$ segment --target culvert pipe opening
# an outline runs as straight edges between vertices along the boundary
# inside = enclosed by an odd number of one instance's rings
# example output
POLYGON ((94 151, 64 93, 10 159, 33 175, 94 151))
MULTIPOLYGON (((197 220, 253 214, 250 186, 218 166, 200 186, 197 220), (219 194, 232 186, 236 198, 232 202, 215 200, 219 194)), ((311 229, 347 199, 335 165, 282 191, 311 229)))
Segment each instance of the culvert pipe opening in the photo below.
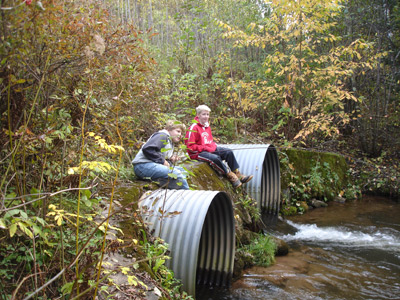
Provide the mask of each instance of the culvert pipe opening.
POLYGON ((280 207, 280 171, 279 160, 276 148, 270 144, 228 144, 220 146, 232 149, 239 164, 241 173, 248 175, 251 174, 255 177, 243 186, 249 195, 256 200, 259 208, 263 211, 272 214, 278 214, 280 207))
POLYGON ((196 284, 216 285, 220 286, 229 285, 233 271, 235 248, 235 225, 233 209, 231 200, 225 192, 211 191, 171 190, 158 190, 141 198, 139 205, 142 217, 151 232, 165 241, 169 246, 171 259, 167 261, 167 266, 173 270, 176 278, 181 280, 185 291, 195 296, 196 290, 196 284))

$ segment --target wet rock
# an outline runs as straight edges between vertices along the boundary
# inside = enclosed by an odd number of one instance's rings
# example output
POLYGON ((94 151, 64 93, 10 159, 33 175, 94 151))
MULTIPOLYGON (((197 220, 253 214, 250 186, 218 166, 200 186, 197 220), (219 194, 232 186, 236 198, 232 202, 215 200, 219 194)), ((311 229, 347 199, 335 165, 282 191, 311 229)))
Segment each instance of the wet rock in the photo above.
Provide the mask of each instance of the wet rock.
POLYGON ((346 199, 340 196, 336 197, 334 200, 335 202, 344 203, 346 202, 346 199))
POLYGON ((312 207, 317 208, 326 207, 329 205, 323 201, 315 199, 311 199, 310 204, 312 207))
POLYGON ((233 278, 234 280, 240 277, 245 269, 249 268, 254 266, 254 256, 249 253, 245 251, 237 251, 235 254, 234 268, 233 271, 233 278))
POLYGON ((289 252, 289 245, 283 240, 273 236, 271 236, 271 237, 277 246, 275 253, 276 256, 284 256, 288 254, 289 252))
POLYGON ((236 238, 240 244, 245 245, 249 244, 254 240, 258 238, 259 235, 260 234, 255 232, 241 228, 236 228, 236 238))

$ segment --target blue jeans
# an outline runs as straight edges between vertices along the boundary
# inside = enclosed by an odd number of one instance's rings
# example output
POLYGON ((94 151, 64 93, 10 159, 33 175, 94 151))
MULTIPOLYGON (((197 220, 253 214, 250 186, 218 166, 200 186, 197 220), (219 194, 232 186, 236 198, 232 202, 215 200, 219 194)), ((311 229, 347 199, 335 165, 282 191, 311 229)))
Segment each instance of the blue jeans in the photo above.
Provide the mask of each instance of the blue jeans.
POLYGON ((151 162, 143 163, 135 164, 134 167, 135 174, 142 179, 150 179, 157 182, 161 187, 167 184, 169 189, 189 189, 189 186, 186 180, 186 171, 181 167, 176 166, 172 167, 168 167, 157 163, 151 162), (174 174, 174 177, 169 176, 170 173, 174 174), (176 179, 174 178, 176 174, 176 179))

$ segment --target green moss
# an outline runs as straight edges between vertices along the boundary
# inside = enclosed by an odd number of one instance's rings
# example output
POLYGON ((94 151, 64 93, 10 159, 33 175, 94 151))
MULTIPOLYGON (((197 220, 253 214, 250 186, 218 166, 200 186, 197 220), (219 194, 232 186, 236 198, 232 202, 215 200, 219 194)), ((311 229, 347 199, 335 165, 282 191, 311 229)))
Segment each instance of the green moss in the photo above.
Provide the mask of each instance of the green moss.
POLYGON ((281 213, 285 216, 291 216, 297 214, 297 207, 289 205, 283 205, 281 209, 281 213))
POLYGON ((131 204, 132 204, 132 209, 136 210, 138 207, 138 201, 140 198, 146 191, 151 190, 155 190, 159 187, 155 184, 150 182, 142 181, 138 181, 140 180, 133 182, 131 185, 127 186, 119 187, 116 191, 116 197, 120 203, 124 206, 131 204))
POLYGON ((328 163, 332 172, 336 174, 339 178, 339 186, 347 186, 349 179, 347 175, 348 167, 347 163, 344 157, 334 153, 318 152, 294 149, 287 149, 280 152, 281 182, 282 190, 288 187, 294 171, 298 177, 302 177, 304 175, 310 174, 312 169, 318 161, 322 165, 328 163), (289 164, 293 165, 293 170, 287 165, 289 164))
POLYGON ((294 149, 288 149, 279 152, 281 176, 281 183, 283 206, 281 213, 288 215, 292 214, 295 209, 299 214, 304 212, 308 209, 300 202, 305 201, 309 201, 314 198, 326 201, 330 201, 341 195, 346 194, 350 182, 348 165, 344 157, 334 153, 318 152, 294 149), (292 205, 293 209, 289 209, 292 205))
POLYGON ((199 190, 208 190, 225 191, 229 188, 224 181, 220 179, 220 177, 209 165, 205 163, 195 162, 191 162, 190 165, 185 165, 194 175, 189 177, 188 181, 191 188, 199 190))

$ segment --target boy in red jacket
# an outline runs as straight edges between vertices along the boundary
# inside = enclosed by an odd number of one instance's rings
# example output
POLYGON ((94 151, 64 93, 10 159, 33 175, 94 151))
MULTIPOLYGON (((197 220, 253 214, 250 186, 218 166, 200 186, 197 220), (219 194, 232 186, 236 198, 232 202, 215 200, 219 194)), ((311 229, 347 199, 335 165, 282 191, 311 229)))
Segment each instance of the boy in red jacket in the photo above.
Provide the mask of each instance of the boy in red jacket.
POLYGON ((209 123, 209 118, 211 109, 205 105, 201 105, 196 108, 196 116, 194 122, 186 133, 185 142, 189 156, 193 159, 206 162, 208 163, 222 174, 226 175, 234 187, 236 188, 249 181, 254 177, 251 175, 247 176, 243 175, 239 172, 239 166, 233 152, 229 148, 220 147, 214 142, 209 123), (228 165, 227 167, 223 161, 225 160, 228 165))

